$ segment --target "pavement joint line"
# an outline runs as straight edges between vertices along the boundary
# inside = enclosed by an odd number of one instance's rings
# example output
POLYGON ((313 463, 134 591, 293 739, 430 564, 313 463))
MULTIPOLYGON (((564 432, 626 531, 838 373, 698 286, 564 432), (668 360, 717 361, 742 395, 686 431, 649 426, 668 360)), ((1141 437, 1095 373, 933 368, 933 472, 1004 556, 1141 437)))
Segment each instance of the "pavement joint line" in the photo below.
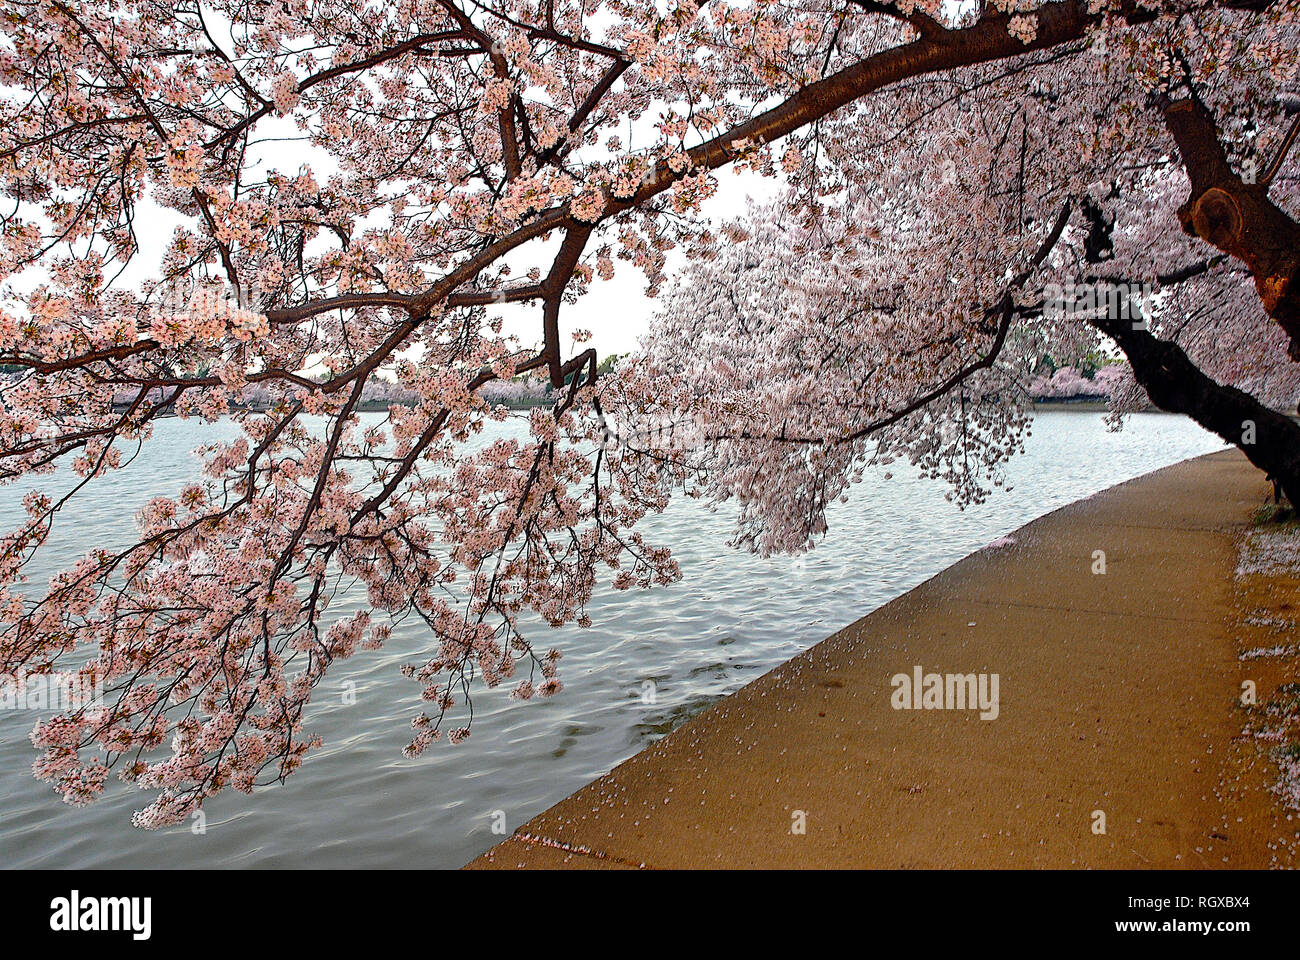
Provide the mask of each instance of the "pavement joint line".
POLYGON ((1070 607, 1005 600, 989 600, 973 597, 954 597, 953 600, 980 604, 993 607, 1012 607, 1072 613, 1101 615, 1132 619, 1142 619, 1157 620, 1178 623, 1193 623, 1211 625, 1221 622, 1218 618, 1212 619, 1166 616, 1093 608, 1070 607))
MULTIPOLYGON (((1073 521, 1066 522, 1080 528, 1097 529, 1125 529, 1172 532, 1193 532, 1217 534, 1225 534, 1237 531, 1247 531, 1253 528, 1253 524, 1247 522, 1208 527, 1156 524, 1147 524, 1112 522, 1094 523, 1083 518, 1073 521)), ((1025 531, 1028 538, 1035 532, 1029 529, 1040 521, 1054 517, 1049 513, 1028 522, 1021 527, 1008 532, 1005 536, 1011 536, 1020 531, 1025 531)))
MULTIPOLYGON (((1172 532, 1194 532, 1218 534, 1230 533, 1236 531, 1245 531, 1252 528, 1251 524, 1230 525, 1222 527, 1198 527, 1143 524, 1105 523, 1103 524, 1086 524, 1093 529, 1122 529, 1145 530, 1172 532)), ((1078 526, 1086 526, 1081 521, 1078 526)))

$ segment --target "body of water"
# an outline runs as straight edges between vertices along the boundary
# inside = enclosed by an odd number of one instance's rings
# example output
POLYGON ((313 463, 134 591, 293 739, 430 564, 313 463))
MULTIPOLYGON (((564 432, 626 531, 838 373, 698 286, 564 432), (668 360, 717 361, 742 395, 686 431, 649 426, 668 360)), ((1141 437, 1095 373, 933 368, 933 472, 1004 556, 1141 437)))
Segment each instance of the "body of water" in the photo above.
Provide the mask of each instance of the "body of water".
MULTIPOLYGON (((762 559, 727 548, 732 516, 681 498, 642 526, 648 540, 670 546, 682 565, 683 582, 648 592, 599 590, 590 607, 593 628, 532 631, 537 646, 561 648, 563 691, 550 700, 509 701, 506 689, 476 692, 473 734, 463 745, 434 744, 419 760, 404 760, 400 751, 411 737, 410 718, 420 712, 419 686, 398 674, 400 664, 427 659, 428 636, 409 623, 382 649, 336 665, 315 694, 307 728, 326 742, 285 785, 258 790, 251 798, 230 790, 206 804, 204 833, 191 824, 153 833, 130 827, 130 814, 150 797, 111 778, 104 798, 86 808, 72 808, 30 775, 32 714, 0 711, 0 867, 459 867, 500 840, 492 826, 511 831, 717 700, 986 544, 1048 511, 1152 470, 1224 446, 1187 419, 1159 414, 1134 415, 1120 433, 1107 432, 1102 412, 1038 411, 1025 455, 1009 467, 1012 492, 996 491, 987 503, 960 512, 945 500, 943 485, 917 479, 898 466, 889 481, 873 473, 831 512, 829 536, 807 557, 762 559)), ((234 426, 161 421, 148 454, 64 511, 65 536, 31 573, 37 583, 95 542, 118 541, 129 531, 133 513, 152 495, 175 492, 198 468, 190 450, 234 426)), ((0 488, 0 529, 12 529, 22 516, 23 485, 0 488)), ((337 598, 331 611, 352 611, 365 602, 363 596, 337 598)))

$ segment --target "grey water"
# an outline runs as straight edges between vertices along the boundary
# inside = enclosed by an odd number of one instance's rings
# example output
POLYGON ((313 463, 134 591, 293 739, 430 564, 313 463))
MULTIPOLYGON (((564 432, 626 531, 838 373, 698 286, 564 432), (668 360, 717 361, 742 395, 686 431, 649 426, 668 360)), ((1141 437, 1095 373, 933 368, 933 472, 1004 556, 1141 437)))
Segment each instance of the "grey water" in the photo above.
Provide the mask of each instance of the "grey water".
MULTIPOLYGON (((594 626, 533 632, 536 644, 560 648, 563 691, 549 700, 511 701, 507 689, 477 691, 472 736, 462 745, 435 743, 420 759, 403 759, 401 749, 411 738, 410 718, 421 712, 419 685, 398 675, 400 665, 427 659, 429 637, 412 624, 398 629, 383 649, 337 664, 315 694, 306 727, 326 741, 285 784, 259 789, 250 797, 229 790, 205 804, 204 821, 149 833, 130 826, 130 815, 151 797, 112 778, 103 798, 87 807, 72 808, 30 774, 32 713, 0 710, 0 866, 13 868, 250 867, 459 867, 502 839, 493 826, 512 830, 739 687, 988 543, 1052 509, 1153 470, 1224 446, 1187 419, 1155 413, 1133 415, 1121 432, 1110 432, 1100 412, 1038 411, 1025 453, 1009 465, 1010 492, 996 490, 986 503, 960 511, 944 499, 944 487, 895 466, 892 479, 873 472, 830 515, 830 534, 804 557, 758 558, 727 547, 733 517, 682 498, 642 525, 648 541, 671 546, 683 569, 682 582, 646 592, 599 589, 589 609, 594 626)), ((173 418, 159 423, 149 453, 69 505, 60 523, 76 535, 57 540, 30 573, 37 584, 95 543, 119 542, 132 528, 134 512, 155 494, 173 494, 198 471, 193 448, 234 433, 233 424, 201 425, 173 418)), ((0 488, 0 531, 16 527, 29 483, 0 488)), ((366 601, 363 592, 335 599, 334 612, 353 612, 366 601)))

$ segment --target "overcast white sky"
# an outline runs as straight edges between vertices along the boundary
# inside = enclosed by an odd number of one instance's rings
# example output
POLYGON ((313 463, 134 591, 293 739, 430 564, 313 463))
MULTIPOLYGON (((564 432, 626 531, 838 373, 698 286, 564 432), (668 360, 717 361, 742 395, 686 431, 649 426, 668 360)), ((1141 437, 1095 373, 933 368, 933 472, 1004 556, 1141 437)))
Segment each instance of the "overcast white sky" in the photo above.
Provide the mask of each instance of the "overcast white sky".
MULTIPOLYGON (((607 282, 595 277, 586 296, 572 304, 565 304, 561 314, 562 342, 568 344, 572 329, 591 330, 591 343, 600 357, 631 352, 646 330, 657 303, 645 296, 645 276, 631 264, 615 259, 615 277, 607 282)), ((292 119, 269 116, 257 123, 257 134, 245 157, 250 173, 273 168, 293 174, 306 165, 319 183, 325 183, 339 168, 334 157, 306 142, 298 125, 292 119)), ((156 277, 162 253, 178 226, 196 226, 190 219, 156 204, 147 195, 138 203, 135 213, 136 234, 141 249, 114 285, 137 288, 146 279, 156 277)), ((762 202, 774 198, 784 184, 782 178, 765 178, 751 172, 737 173, 726 167, 716 172, 718 191, 703 207, 703 214, 715 223, 744 213, 750 198, 762 202)), ((541 304, 497 307, 505 322, 505 330, 516 335, 525 346, 541 345, 541 304)), ((534 264, 544 271, 550 266, 545 254, 554 250, 558 237, 546 244, 528 244, 508 259, 518 279, 534 264)), ((48 280, 48 272, 36 266, 5 285, 15 293, 25 292, 48 280)), ((653 119, 649 114, 638 124, 631 124, 625 135, 629 145, 653 119)), ((667 262, 669 274, 683 265, 681 251, 672 251, 667 262)), ((42 221, 41 210, 24 204, 23 215, 42 221)), ((378 210, 375 218, 357 224, 357 229, 378 225, 384 217, 378 210)), ((316 241, 325 246, 334 240, 324 235, 316 241)))
MULTIPOLYGON (((588 293, 576 303, 564 305, 561 315, 562 342, 567 344, 571 330, 584 329, 592 332, 591 344, 602 359, 612 353, 623 354, 635 349, 638 338, 647 332, 649 321, 658 303, 645 296, 646 281, 642 272, 626 262, 615 260, 616 272, 611 281, 593 280, 588 293)), ((749 199, 764 202, 775 197, 783 184, 777 178, 765 178, 751 172, 737 173, 725 168, 717 172, 718 192, 704 204, 704 214, 718 222, 744 213, 749 199)), ((541 305, 525 305, 502 308, 506 332, 516 334, 524 344, 541 344, 541 305)), ((669 258, 669 272, 682 266, 680 251, 673 251, 669 258)))
MULTIPOLYGON (((630 352, 646 330, 657 303, 645 296, 645 274, 626 262, 615 260, 616 274, 610 282, 594 278, 587 294, 574 304, 565 304, 561 316, 562 343, 568 344, 571 330, 588 329, 599 357, 630 352)), ((142 248, 118 283, 135 288, 147 277, 155 277, 162 252, 178 225, 194 226, 189 220, 171 209, 161 208, 146 197, 136 209, 136 232, 142 248)), ((737 173, 726 167, 717 171, 718 191, 704 205, 703 214, 716 222, 743 214, 750 198, 762 203, 775 197, 782 185, 781 178, 765 178, 751 172, 737 173)), ((337 166, 323 153, 281 143, 264 145, 262 163, 286 171, 296 171, 305 161, 321 183, 337 166)), ((516 334, 524 345, 541 345, 541 304, 496 307, 505 321, 505 332, 516 334)), ((534 264, 545 270, 550 265, 544 255, 558 243, 558 238, 547 244, 530 244, 509 259, 518 279, 534 264)), ((32 269, 11 286, 16 289, 30 289, 49 278, 44 270, 32 269)), ((683 264, 679 250, 669 255, 669 273, 683 264)), ((330 243, 329 236, 319 242, 330 243)))

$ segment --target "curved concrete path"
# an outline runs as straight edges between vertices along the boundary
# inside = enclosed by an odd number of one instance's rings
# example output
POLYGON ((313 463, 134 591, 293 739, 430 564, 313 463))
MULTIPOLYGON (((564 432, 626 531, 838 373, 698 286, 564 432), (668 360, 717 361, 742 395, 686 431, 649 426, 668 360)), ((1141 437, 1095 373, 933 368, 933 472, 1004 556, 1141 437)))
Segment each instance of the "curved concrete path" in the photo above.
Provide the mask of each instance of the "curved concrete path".
POLYGON ((1234 708, 1242 670, 1227 622, 1237 540, 1267 492, 1261 476, 1234 450, 1165 468, 1053 512, 1012 534, 1014 542, 975 553, 728 697, 643 752, 535 818, 470 867, 829 867, 1150 867, 1265 866, 1268 858, 1258 834, 1271 828, 1263 791, 1225 800, 1222 767, 1242 723, 1234 708), (996 720, 962 709, 899 710, 891 706, 891 677, 918 667, 940 674, 998 674, 1000 697, 996 720), (1097 550, 1105 552, 1105 574, 1094 573, 1097 550))

